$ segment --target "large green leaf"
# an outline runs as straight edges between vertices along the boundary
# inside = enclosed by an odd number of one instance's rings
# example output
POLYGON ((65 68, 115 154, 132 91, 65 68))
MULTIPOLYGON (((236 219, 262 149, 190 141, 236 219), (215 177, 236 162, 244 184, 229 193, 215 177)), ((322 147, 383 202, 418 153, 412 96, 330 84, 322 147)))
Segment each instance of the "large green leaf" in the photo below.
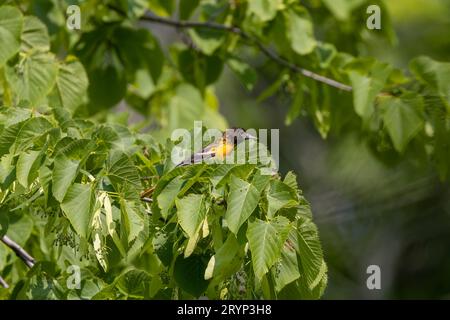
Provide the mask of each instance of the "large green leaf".
POLYGON ((447 105, 448 110, 450 110, 450 62, 439 62, 432 59, 428 57, 423 56, 415 59, 411 61, 410 65, 410 69, 418 79, 422 82, 428 84, 432 88, 440 95, 442 99, 447 105))
POLYGON ((31 16, 24 17, 23 30, 21 36, 21 42, 22 40, 21 49, 22 51, 33 50, 37 50, 46 51, 50 50, 50 39, 48 33, 47 28, 38 18, 31 16))
POLYGON ((188 0, 184 1, 180 1, 179 4, 179 15, 181 20, 185 20, 188 19, 195 10, 199 4, 200 0, 188 0))
POLYGON ((204 278, 207 280, 212 279, 217 282, 221 281, 237 271, 238 268, 240 267, 241 261, 239 253, 240 249, 239 244, 236 238, 233 234, 229 234, 228 238, 214 255, 210 259, 206 268, 204 278))
POLYGON ((283 208, 288 207, 292 207, 298 205, 297 199, 293 196, 292 191, 287 185, 280 181, 275 180, 271 182, 271 186, 269 192, 267 193, 268 207, 268 216, 273 217, 277 211, 283 208))
POLYGON ((0 157, 9 152, 16 154, 30 146, 35 138, 41 135, 47 131, 52 128, 51 122, 42 117, 34 117, 26 120, 15 124, 7 128, 1 133, 0 138, 0 157))
POLYGON ((313 23, 305 10, 288 10, 285 14, 286 25, 288 26, 288 36, 290 40, 292 49, 297 53, 301 55, 305 55, 311 53, 317 45, 317 42, 314 37, 313 27, 313 23))
POLYGON ((54 161, 54 166, 52 176, 52 189, 53 195, 59 202, 63 201, 68 190, 77 176, 80 163, 80 161, 70 159, 63 155, 57 156, 54 161))
POLYGON ((296 280, 300 277, 299 267, 298 266, 297 253, 292 243, 297 240, 296 230, 292 229, 289 234, 288 238, 284 244, 281 251, 281 255, 280 259, 276 262, 274 273, 275 289, 279 292, 287 285, 292 282, 296 280))
POLYGON ((33 220, 28 214, 20 215, 13 214, 9 213, 9 224, 7 234, 10 238, 16 242, 21 246, 24 246, 30 237, 33 229, 33 220))
POLYGON ((247 231, 247 236, 252 257, 253 268, 255 275, 260 280, 269 270, 280 257, 283 244, 288 234, 290 227, 288 219, 280 216, 271 221, 264 221, 257 219, 254 222, 250 222, 247 231))
POLYGON ((392 67, 387 64, 378 62, 372 63, 368 70, 357 65, 353 68, 349 70, 349 76, 353 89, 353 94, 354 108, 357 114, 366 120, 370 118, 374 111, 374 105, 375 99, 384 86, 387 80, 389 75, 392 71, 392 67))
POLYGON ((20 37, 23 24, 23 18, 21 12, 17 8, 9 6, 1 6, 0 11, 0 67, 4 65, 6 61, 16 54, 20 48, 20 37))
POLYGON ((424 124, 423 109, 423 102, 420 96, 406 94, 399 98, 393 97, 384 97, 381 99, 380 106, 383 110, 383 119, 390 136, 393 142, 395 149, 400 152, 403 152, 411 139, 422 129, 424 124))
POLYGON ((92 188, 89 184, 82 184, 76 183, 70 186, 62 203, 61 202, 61 207, 76 233, 83 238, 87 238, 90 232, 90 228, 89 227, 91 223, 93 212, 93 200, 94 200, 92 188))
POLYGON ((250 216, 258 204, 260 193, 253 185, 232 175, 231 177, 230 190, 227 200, 227 210, 225 214, 225 218, 228 228, 236 235, 242 225, 250 216))
POLYGON ((117 283, 117 287, 126 295, 134 298, 142 298, 146 295, 146 291, 148 288, 151 279, 147 272, 140 270, 131 270, 126 273, 120 277, 117 283))
POLYGON ((171 99, 169 103, 169 111, 168 118, 169 130, 172 130, 180 128, 186 128, 191 129, 194 125, 194 121, 201 120, 204 110, 204 104, 200 92, 193 86, 185 84, 177 86, 175 94, 171 99))
POLYGON ((192 255, 188 258, 184 258, 180 254, 177 258, 174 264, 173 271, 173 275, 176 282, 181 289, 187 292, 195 297, 198 297, 207 289, 209 281, 204 279, 204 275, 206 267, 205 258, 201 256, 197 255, 192 255))
POLYGON ((138 199, 140 190, 142 184, 141 183, 139 175, 135 166, 131 160, 128 155, 119 151, 114 151, 109 154, 107 165, 107 175, 116 191, 122 193, 123 196, 128 199, 138 199))
POLYGON ((135 204, 128 201, 122 200, 121 203, 122 222, 123 226, 126 231, 128 240, 129 243, 135 239, 136 239, 139 234, 144 228, 144 218, 139 207, 135 204))
POLYGON ((41 157, 42 153, 41 151, 27 151, 29 152, 24 152, 20 154, 17 162, 16 169, 16 173, 17 179, 22 186, 27 187, 37 176, 41 157))
POLYGON ((10 66, 6 67, 6 78, 12 90, 17 98, 21 100, 28 101, 31 105, 35 106, 43 103, 43 99, 49 94, 55 83, 57 72, 57 65, 53 54, 39 51, 33 51, 30 53, 23 57, 18 65, 10 66))
POLYGON ((180 199, 176 199, 175 201, 177 209, 177 215, 181 226, 188 236, 188 237, 192 237, 198 232, 205 217, 206 211, 205 203, 205 199, 203 195, 197 194, 191 194, 180 199))
POLYGON ((192 39, 195 44, 204 54, 208 55, 212 55, 223 43, 225 39, 223 31, 218 30, 206 29, 193 29, 188 31, 192 39))
MULTIPOLYGON (((8 229, 9 225, 9 213, 6 208, 7 207, 0 207, 0 238, 4 236, 6 233, 8 229)), ((0 266, 1 268, 2 264, 0 261, 0 266)), ((1 262, 1 258, 0 260, 1 262)))
POLYGON ((184 182, 180 177, 176 177, 168 183, 157 197, 158 206, 161 210, 161 214, 163 218, 167 218, 175 202, 175 200, 184 182))
POLYGON ((149 71, 154 83, 157 83, 162 71, 164 60, 164 56, 157 40, 147 29, 134 29, 122 27, 114 29, 114 36, 113 40, 117 45, 120 51, 120 56, 123 60, 126 67, 127 72, 132 72, 133 74, 139 70, 149 71))
POLYGON ((326 266, 323 258, 323 254, 317 228, 313 222, 308 217, 300 216, 297 225, 297 244, 293 238, 292 243, 299 255, 299 259, 302 272, 302 276, 309 289, 312 290, 321 282, 323 277, 326 272, 326 266))
POLYGON ((73 60, 69 60, 65 63, 59 65, 55 89, 60 100, 61 106, 71 111, 73 111, 80 105, 87 93, 88 83, 88 79, 83 66, 80 62, 73 60))
POLYGON ((367 1, 365 0, 323 0, 323 2, 328 8, 336 17, 337 19, 341 20, 345 20, 349 19, 351 12, 357 7, 367 1))
POLYGON ((248 2, 248 13, 250 13, 254 14, 262 21, 268 21, 273 19, 276 15, 277 11, 280 7, 282 5, 282 1, 280 0, 253 0, 248 2))

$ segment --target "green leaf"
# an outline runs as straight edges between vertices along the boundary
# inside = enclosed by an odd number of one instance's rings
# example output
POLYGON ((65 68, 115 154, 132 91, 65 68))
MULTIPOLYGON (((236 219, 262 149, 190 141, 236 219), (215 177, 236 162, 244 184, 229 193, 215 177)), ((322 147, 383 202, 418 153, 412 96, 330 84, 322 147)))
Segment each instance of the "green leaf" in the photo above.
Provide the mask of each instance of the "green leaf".
POLYGON ((91 145, 93 140, 87 139, 73 139, 69 137, 65 137, 58 142, 54 149, 54 154, 56 154, 56 157, 64 155, 68 158, 80 160, 86 157, 90 150, 91 145))
POLYGON ((180 199, 176 199, 175 201, 177 209, 177 215, 181 226, 188 236, 189 237, 193 237, 199 230, 205 217, 206 213, 205 200, 203 195, 195 194, 191 194, 180 199))
POLYGON ((300 265, 302 270, 302 274, 305 278, 304 280, 310 290, 314 289, 320 282, 326 270, 326 266, 323 260, 323 254, 320 242, 317 228, 313 222, 308 218, 303 216, 299 218, 297 225, 297 242, 292 238, 292 244, 296 249, 299 256, 300 265))
POLYGON ((225 39, 223 31, 210 29, 192 29, 188 31, 188 32, 192 39, 194 43, 204 54, 208 55, 212 55, 223 43, 225 39))
POLYGON ((68 190, 74 181, 78 173, 80 162, 76 160, 72 160, 63 155, 55 157, 54 166, 52 176, 52 188, 53 196, 61 203, 64 199, 68 190))
POLYGON ((257 75, 254 69, 252 68, 246 63, 236 58, 228 58, 227 63, 230 68, 236 75, 241 82, 245 87, 247 90, 251 91, 256 83, 257 79, 257 75))
POLYGON ((276 95, 277 92, 283 84, 284 83, 288 80, 289 80, 289 74, 285 72, 282 72, 274 82, 269 86, 261 92, 257 99, 256 99, 258 103, 260 103, 271 97, 276 95))
POLYGON ((161 210, 162 217, 166 219, 175 202, 175 200, 184 182, 180 177, 176 177, 169 182, 165 187, 161 193, 157 197, 158 206, 161 210))
POLYGON ((291 9, 285 13, 286 24, 288 28, 287 33, 290 40, 292 49, 297 53, 301 55, 305 55, 311 53, 317 45, 317 42, 314 37, 313 25, 309 16, 306 10, 299 10, 295 11, 291 9))
POLYGON ((297 201, 292 194, 288 186, 277 180, 273 180, 271 184, 270 190, 267 195, 268 205, 268 214, 267 212, 268 217, 273 217, 279 209, 289 207, 293 207, 298 205, 297 201))
POLYGON ((26 120, 15 124, 3 130, 0 136, 0 157, 9 152, 10 152, 14 155, 30 146, 35 138, 41 135, 47 131, 52 128, 52 126, 49 121, 42 117, 34 117, 26 120))
POLYGON ((146 29, 134 29, 122 27, 114 29, 114 35, 113 39, 120 51, 120 57, 123 59, 127 72, 132 72, 133 76, 139 70, 149 71, 154 83, 157 83, 162 71, 164 60, 164 55, 156 38, 146 29))
POLYGON ((293 171, 289 171, 285 176, 284 180, 283 181, 287 186, 296 192, 298 192, 299 189, 297 181, 297 177, 296 175, 293 171))
POLYGON ((229 234, 227 239, 215 254, 210 259, 206 268, 204 278, 206 280, 212 279, 216 282, 220 282, 221 280, 225 279, 237 271, 241 264, 241 261, 239 253, 239 244, 236 238, 233 234, 229 234))
POLYGON ((317 285, 311 290, 306 284, 301 277, 297 282, 298 293, 299 293, 296 297, 297 300, 299 295, 302 299, 319 299, 323 294, 327 285, 328 280, 327 271, 327 267, 325 263, 326 262, 323 262, 322 267, 321 277, 317 285))
POLYGON ((87 184, 82 184, 76 183, 70 186, 62 203, 61 202, 61 207, 76 233, 81 237, 86 239, 90 233, 90 229, 89 227, 91 223, 93 212, 93 196, 92 187, 87 184))
POLYGON ((22 51, 33 50, 50 51, 50 39, 48 33, 47 28, 38 18, 31 16, 25 16, 23 22, 23 30, 21 36, 21 42, 22 40, 21 49, 22 51))
POLYGON ((191 129, 194 125, 194 121, 201 119, 205 108, 200 92, 193 86, 186 84, 181 84, 176 89, 175 95, 173 95, 169 102, 168 119, 168 130, 172 131, 179 128, 184 128, 191 129))
POLYGON ((2 107, 4 108, 0 108, 0 124, 4 127, 2 128, 6 128, 15 124, 26 120, 30 118, 31 116, 32 110, 28 109, 20 108, 16 108, 2 107))
POLYGON ((424 118, 422 114, 423 106, 423 101, 421 97, 414 94, 406 94, 399 98, 393 97, 384 97, 380 99, 380 106, 383 111, 383 119, 388 132, 393 142, 395 149, 399 152, 403 152, 408 144, 417 134, 423 127, 424 123, 424 118))
POLYGON ((55 83, 57 72, 57 65, 53 55, 54 54, 37 51, 32 51, 30 54, 23 57, 18 65, 12 66, 8 65, 6 69, 6 78, 10 86, 16 97, 22 100, 27 101, 33 106, 43 103, 43 99, 49 94, 55 83))
POLYGON ((16 169, 16 176, 19 183, 26 188, 29 186, 29 185, 37 176, 40 162, 42 153, 41 151, 27 151, 29 152, 24 152, 20 154, 17 162, 16 169))
POLYGON ((447 109, 450 110, 450 62, 439 62, 432 59, 428 57, 423 56, 412 60, 409 67, 412 73, 422 82, 428 85, 433 89, 440 95, 442 100, 447 105, 447 109))
POLYGON ((278 0, 252 0, 248 2, 248 13, 256 15, 260 20, 264 22, 272 20, 276 15, 278 10, 282 4, 282 1, 278 0))
POLYGON ((175 8, 175 1, 173 0, 150 0, 152 1, 147 1, 147 4, 150 10, 157 14, 157 15, 167 17, 171 15, 175 8))
POLYGON ((200 0, 185 0, 179 2, 179 15, 181 20, 184 20, 189 19, 189 18, 198 6, 200 2, 200 0))
POLYGON ((148 9, 149 0, 123 0, 121 1, 117 1, 116 3, 121 6, 122 10, 127 12, 128 17, 133 21, 138 18, 142 16, 148 9))
POLYGON ((232 175, 231 177, 230 190, 227 200, 227 210, 225 214, 225 220, 229 229, 236 235, 242 225, 250 216, 257 206, 258 204, 260 193, 253 185, 232 175))
POLYGON ((295 229, 292 229, 289 234, 288 238, 284 244, 281 251, 281 257, 276 264, 276 269, 275 267, 274 274, 275 288, 278 293, 287 285, 298 279, 300 275, 297 258, 297 254, 295 248, 292 244, 295 241, 297 241, 295 229))
POLYGON ((325 69, 329 67, 332 60, 336 57, 337 53, 336 47, 334 45, 326 43, 319 43, 315 49, 316 54, 319 60, 320 67, 325 69))
POLYGON ((111 202, 111 201, 107 193, 103 193, 101 196, 103 200, 103 204, 105 211, 105 220, 107 228, 108 233, 111 237, 112 238, 114 243, 118 249, 123 258, 124 257, 126 256, 126 253, 118 234, 116 224, 114 220, 113 208, 111 202))
POLYGON ((147 290, 150 283, 151 278, 147 272, 140 270, 130 270, 119 278, 117 285, 118 289, 128 296, 135 298, 140 298, 142 299, 145 295, 147 290))
POLYGON ((91 224, 92 230, 92 243, 95 255, 99 263, 105 272, 106 272, 108 268, 108 264, 107 259, 104 248, 105 244, 102 228, 101 209, 101 204, 95 211, 93 215, 91 224))
POLYGON ((21 12, 17 8, 9 6, 2 6, 0 9, 0 44, 1 42, 0 51, 0 67, 4 65, 7 60, 8 60, 18 52, 20 48, 20 37, 23 24, 23 18, 21 12))
POLYGON ((352 11, 365 2, 367 1, 365 0, 323 0, 324 3, 337 19, 341 20, 345 20, 349 19, 350 15, 351 15, 352 11))
POLYGON ((125 95, 127 82, 123 67, 115 63, 96 68, 88 71, 89 79, 89 85, 88 89, 89 99, 89 106, 92 106, 92 111, 96 111, 105 108, 109 108, 114 106, 122 100, 125 95))
POLYGON ((279 216, 272 221, 264 221, 257 219, 253 222, 249 223, 247 232, 247 236, 252 257, 252 262, 255 275, 260 280, 269 270, 280 257, 283 244, 288 234, 290 227, 289 221, 284 217, 279 216))
POLYGON ((194 297, 198 297, 207 289, 209 281, 205 280, 204 276, 206 265, 204 257, 197 255, 192 255, 188 258, 184 258, 180 254, 177 258, 174 264, 173 275, 176 282, 181 289, 194 296, 194 297))
POLYGON ((88 79, 84 68, 80 62, 72 60, 70 60, 65 63, 59 65, 55 89, 60 100, 61 106, 73 112, 82 102, 87 93, 88 83, 88 79))
POLYGON ((121 202, 122 224, 126 230, 128 237, 128 243, 131 243, 135 239, 136 239, 139 234, 144 228, 144 218, 141 213, 138 207, 134 204, 128 201, 122 200, 121 202))
MULTIPOLYGON (((4 236, 7 232, 9 225, 9 211, 4 207, 0 207, 0 238, 4 236)), ((2 265, 0 262, 0 266, 2 265)))
POLYGON ((293 99, 285 120, 285 124, 288 125, 292 124, 293 121, 300 116, 301 109, 303 102, 303 91, 301 82, 298 82, 296 90, 293 99))
POLYGON ((27 214, 21 215, 13 215, 10 213, 9 217, 8 236, 13 240, 19 244, 20 246, 24 246, 30 237, 33 229, 33 221, 31 217, 27 214))
POLYGON ((142 186, 140 178, 136 167, 128 156, 124 153, 120 151, 114 151, 109 154, 106 166, 106 174, 110 180, 114 188, 117 192, 121 193, 124 198, 129 199, 137 199, 139 196, 140 189, 142 186))
POLYGON ((374 100, 383 88, 388 78, 392 71, 392 67, 390 65, 383 63, 377 62, 372 64, 369 70, 363 69, 353 69, 349 71, 349 76, 353 89, 353 94, 354 108, 357 114, 366 120, 370 118, 374 111, 374 100))

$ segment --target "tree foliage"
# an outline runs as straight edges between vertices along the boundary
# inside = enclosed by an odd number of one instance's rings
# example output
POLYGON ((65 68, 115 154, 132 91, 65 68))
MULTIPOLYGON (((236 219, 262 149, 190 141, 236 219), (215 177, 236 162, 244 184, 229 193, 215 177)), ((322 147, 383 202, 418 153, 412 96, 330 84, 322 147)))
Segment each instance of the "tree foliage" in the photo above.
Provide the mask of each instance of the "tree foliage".
MULTIPOLYGON (((294 174, 267 176, 261 174, 262 165, 202 165, 174 168, 169 159, 173 143, 167 140, 171 131, 178 128, 191 128, 195 120, 202 120, 206 127, 224 129, 228 124, 219 112, 214 86, 225 69, 229 69, 249 92, 261 86, 261 75, 276 73, 277 77, 266 82, 259 101, 275 96, 288 98, 291 106, 286 116, 286 125, 301 116, 309 116, 323 137, 354 131, 360 132, 382 158, 412 158, 433 164, 442 179, 448 177, 450 160, 450 64, 423 57, 414 58, 406 72, 370 57, 356 57, 356 48, 367 40, 365 8, 374 1, 217 0, 80 1, 82 23, 80 31, 66 28, 67 1, 52 0, 48 2, 25 1, 19 5, 5 0, 0 7, 0 143, 1 236, 6 234, 30 250, 39 262, 29 271, 6 247, 0 247, 0 271, 13 286, 11 298, 189 298, 204 295, 213 298, 319 298, 326 287, 327 269, 308 203, 299 188, 294 174), (153 27, 157 24, 175 27, 180 40, 163 46, 153 27), (145 119, 129 127, 125 114, 110 112, 122 100, 145 119), (68 265, 81 265, 81 288, 73 291, 66 287, 68 265), (142 190, 151 190, 151 202, 141 202, 142 190), (153 130, 142 133, 147 126, 153 130)), ((396 42, 388 14, 383 12, 382 30, 373 31, 376 36, 396 42)), ((383 1, 375 1, 383 9, 383 1)))

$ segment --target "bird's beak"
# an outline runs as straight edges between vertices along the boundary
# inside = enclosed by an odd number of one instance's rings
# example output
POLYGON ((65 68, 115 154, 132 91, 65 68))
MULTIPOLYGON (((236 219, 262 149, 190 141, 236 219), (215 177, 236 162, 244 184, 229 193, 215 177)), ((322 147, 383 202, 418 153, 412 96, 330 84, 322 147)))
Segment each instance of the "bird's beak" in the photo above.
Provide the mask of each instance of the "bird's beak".
POLYGON ((257 140, 257 137, 252 135, 248 133, 245 133, 245 139, 253 140, 257 140))

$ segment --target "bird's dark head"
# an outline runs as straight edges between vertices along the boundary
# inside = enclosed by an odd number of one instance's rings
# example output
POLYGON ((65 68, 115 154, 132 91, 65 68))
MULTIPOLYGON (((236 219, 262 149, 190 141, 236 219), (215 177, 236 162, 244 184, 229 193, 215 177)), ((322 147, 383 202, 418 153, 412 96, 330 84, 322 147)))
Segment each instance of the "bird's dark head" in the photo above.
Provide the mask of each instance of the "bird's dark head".
POLYGON ((245 140, 248 140, 252 139, 256 140, 258 138, 257 137, 247 132, 242 128, 230 128, 232 129, 227 129, 224 133, 224 138, 228 141, 233 141, 237 144, 238 144, 245 140))

